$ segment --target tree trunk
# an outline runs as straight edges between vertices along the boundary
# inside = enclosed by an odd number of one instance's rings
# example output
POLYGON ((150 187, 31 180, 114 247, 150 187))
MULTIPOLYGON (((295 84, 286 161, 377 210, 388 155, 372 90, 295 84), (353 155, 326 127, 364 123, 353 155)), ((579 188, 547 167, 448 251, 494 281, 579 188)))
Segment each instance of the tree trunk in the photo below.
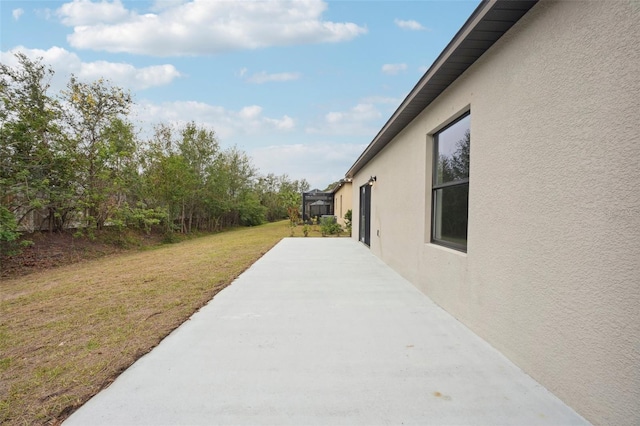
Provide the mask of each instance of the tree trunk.
POLYGON ((184 199, 182 203, 181 216, 181 233, 185 234, 185 206, 184 199))

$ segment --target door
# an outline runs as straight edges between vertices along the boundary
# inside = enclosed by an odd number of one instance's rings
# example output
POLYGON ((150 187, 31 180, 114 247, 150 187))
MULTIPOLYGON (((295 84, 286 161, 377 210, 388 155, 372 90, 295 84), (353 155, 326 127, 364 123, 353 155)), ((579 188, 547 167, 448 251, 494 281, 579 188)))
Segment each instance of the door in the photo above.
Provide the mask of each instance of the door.
POLYGON ((359 240, 365 244, 365 245, 370 246, 370 225, 371 203, 371 185, 367 184, 360 187, 360 205, 359 212, 360 210, 359 231, 359 240))

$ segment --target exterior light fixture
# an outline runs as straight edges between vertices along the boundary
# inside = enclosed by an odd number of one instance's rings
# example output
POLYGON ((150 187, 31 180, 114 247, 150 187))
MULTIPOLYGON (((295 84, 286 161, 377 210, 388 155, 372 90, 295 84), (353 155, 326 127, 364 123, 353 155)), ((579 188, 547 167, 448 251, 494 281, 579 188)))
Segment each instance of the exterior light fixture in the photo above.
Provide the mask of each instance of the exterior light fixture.
POLYGON ((371 187, 377 180, 377 177, 375 176, 371 176, 368 182, 368 183, 371 187))

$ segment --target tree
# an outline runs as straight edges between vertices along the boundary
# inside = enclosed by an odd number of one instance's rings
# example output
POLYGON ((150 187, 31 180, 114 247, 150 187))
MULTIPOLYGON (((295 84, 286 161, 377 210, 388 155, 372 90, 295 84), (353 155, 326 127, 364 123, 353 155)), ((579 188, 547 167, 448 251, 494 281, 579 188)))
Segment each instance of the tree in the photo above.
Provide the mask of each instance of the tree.
POLYGON ((325 192, 329 192, 333 190, 340 182, 341 181, 336 181, 331 183, 322 191, 325 192))
POLYGON ((177 143, 174 139, 173 130, 165 125, 158 125, 155 130, 154 139, 148 143, 150 147, 146 156, 144 176, 145 182, 145 191, 153 206, 159 207, 167 213, 167 231, 172 231, 174 220, 179 218, 180 232, 186 232, 184 220, 184 210, 187 199, 195 186, 196 178, 184 157, 178 152, 176 147, 177 143))
POLYGON ((198 126, 193 121, 180 130, 181 138, 178 144, 178 149, 180 154, 184 159, 188 165, 194 178, 193 183, 189 196, 186 201, 186 211, 183 209, 183 214, 181 219, 182 223, 187 223, 186 231, 191 232, 195 220, 197 230, 208 226, 210 215, 203 200, 208 196, 207 191, 207 184, 208 175, 212 170, 215 160, 219 153, 219 145, 214 132, 198 126))
POLYGON ((460 182, 460 184, 446 188, 443 192, 440 209, 451 213, 442 216, 441 228, 443 233, 452 234, 459 234, 466 231, 467 227, 468 189, 467 179, 469 178, 469 165, 470 133, 468 129, 462 138, 456 142, 454 152, 448 156, 441 154, 439 158, 438 171, 441 178, 441 182, 460 182))
POLYGON ((53 74, 53 70, 44 66, 40 60, 32 61, 23 54, 17 53, 19 65, 16 69, 0 63, 1 95, 0 116, 0 203, 16 216, 18 225, 22 225, 24 220, 34 209, 48 212, 49 229, 61 229, 72 214, 75 189, 73 185, 76 159, 73 147, 62 131, 59 122, 61 115, 60 104, 48 95, 49 81, 53 74))
POLYGON ((310 187, 309 183, 305 179, 290 181, 285 179, 282 183, 279 189, 280 197, 287 210, 289 219, 292 225, 297 224, 300 219, 302 200, 302 193, 308 191, 310 187))
POLYGON ((246 224, 255 225, 264 221, 265 207, 261 206, 258 197, 254 196, 256 191, 255 184, 258 176, 257 171, 253 166, 249 157, 236 147, 232 147, 220 153, 211 172, 209 188, 216 186, 215 194, 220 206, 226 211, 221 220, 225 226, 246 224))
POLYGON ((456 149, 452 156, 451 163, 452 173, 455 179, 464 179, 469 177, 469 170, 470 162, 469 164, 470 152, 470 131, 467 129, 463 138, 456 143, 456 149))
POLYGON ((456 148, 452 154, 448 155, 440 154, 439 158, 438 173, 441 173, 441 182, 447 182, 460 180, 469 178, 470 133, 467 129, 463 138, 457 141, 455 146, 456 148))
MULTIPOLYGON (((13 254, 17 244, 20 234, 17 230, 17 224, 14 215, 5 207, 0 204, 0 256, 8 254, 13 254)), ((1 263, 0 268, 1 270, 1 263)))
MULTIPOLYGON (((119 227, 130 226, 146 229, 163 220, 169 231, 214 230, 224 226, 252 225, 288 217, 295 223, 301 200, 301 193, 310 187, 305 180, 290 180, 287 175, 260 176, 247 154, 235 147, 221 150, 214 132, 193 122, 179 128, 160 123, 156 128, 153 138, 145 144, 140 144, 128 115, 133 100, 128 92, 102 79, 92 82, 82 82, 72 75, 65 90, 55 99, 47 94, 53 70, 18 53, 19 66, 15 68, 0 64, 0 206, 3 216, 2 239, 13 241, 30 212, 44 212, 50 230, 64 230, 72 223, 83 228, 100 229, 107 225, 119 227)), ((41 229, 41 224, 33 224, 35 229, 41 229)))
POLYGON ((258 179, 256 187, 260 198, 261 203, 266 209, 266 220, 273 221, 289 218, 294 225, 297 221, 302 200, 302 192, 308 190, 309 186, 305 179, 299 180, 290 180, 286 174, 279 176, 271 173, 258 179))
POLYGON ((72 76, 64 93, 64 100, 69 107, 65 115, 65 123, 76 146, 79 154, 78 170, 79 174, 79 191, 87 225, 101 229, 113 211, 113 187, 114 164, 124 161, 123 157, 132 157, 132 134, 131 125, 124 120, 132 103, 131 97, 128 92, 101 79, 91 83, 80 82, 76 77, 72 76))
POLYGON ((225 192, 229 184, 229 179, 224 178, 221 168, 226 167, 214 132, 191 122, 181 128, 175 129, 165 124, 156 125, 154 137, 148 144, 149 148, 144 156, 143 166, 149 204, 163 207, 167 211, 169 219, 178 223, 180 232, 190 232, 194 230, 213 230, 221 227, 221 217, 231 209, 225 192))
POLYGON ((270 173, 265 176, 258 177, 256 188, 261 204, 265 207, 266 211, 265 216, 266 220, 271 222, 286 217, 286 211, 285 207, 281 205, 278 190, 278 178, 274 173, 270 173))

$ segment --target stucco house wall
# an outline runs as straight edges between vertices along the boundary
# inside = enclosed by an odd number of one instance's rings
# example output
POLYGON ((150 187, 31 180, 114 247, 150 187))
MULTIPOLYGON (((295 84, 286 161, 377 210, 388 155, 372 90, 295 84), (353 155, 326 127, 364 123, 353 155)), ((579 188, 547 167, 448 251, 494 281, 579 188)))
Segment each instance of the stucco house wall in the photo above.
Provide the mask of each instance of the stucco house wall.
POLYGON ((349 180, 345 182, 341 182, 340 186, 334 190, 334 214, 337 218, 337 222, 344 227, 345 223, 344 216, 348 210, 353 210, 353 204, 352 184, 349 180))
POLYGON ((631 1, 547 2, 540 2, 353 177, 354 239, 358 239, 358 190, 372 175, 377 177, 371 192, 371 251, 586 418, 596 424, 636 425, 640 423, 640 118, 640 3, 631 1), (431 244, 431 190, 433 134, 467 111, 471 112, 471 135, 468 244, 466 253, 431 244))

